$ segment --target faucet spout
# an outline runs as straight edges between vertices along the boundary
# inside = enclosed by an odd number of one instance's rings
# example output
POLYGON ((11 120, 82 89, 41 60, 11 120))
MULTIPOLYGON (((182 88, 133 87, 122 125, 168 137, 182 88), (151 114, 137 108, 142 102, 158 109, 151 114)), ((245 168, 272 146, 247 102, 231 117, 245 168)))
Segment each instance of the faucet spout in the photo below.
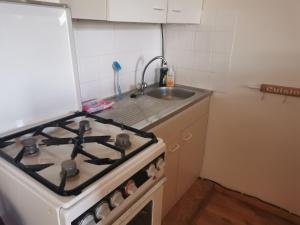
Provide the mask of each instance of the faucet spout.
POLYGON ((139 90, 143 96, 144 92, 144 91, 147 86, 146 82, 145 81, 145 74, 150 64, 155 61, 160 59, 162 60, 162 64, 165 65, 167 65, 167 60, 162 56, 157 56, 155 57, 148 62, 143 71, 142 75, 142 79, 141 84, 139 88, 139 90))

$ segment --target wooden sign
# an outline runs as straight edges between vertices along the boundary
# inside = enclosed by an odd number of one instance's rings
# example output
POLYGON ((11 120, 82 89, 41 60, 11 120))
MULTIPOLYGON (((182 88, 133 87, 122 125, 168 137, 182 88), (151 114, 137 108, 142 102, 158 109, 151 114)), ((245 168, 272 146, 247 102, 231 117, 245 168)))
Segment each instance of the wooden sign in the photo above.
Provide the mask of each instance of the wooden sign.
POLYGON ((274 85, 262 84, 260 90, 262 92, 266 93, 270 93, 279 95, 292 96, 296 97, 300 97, 300 88, 288 87, 274 85))

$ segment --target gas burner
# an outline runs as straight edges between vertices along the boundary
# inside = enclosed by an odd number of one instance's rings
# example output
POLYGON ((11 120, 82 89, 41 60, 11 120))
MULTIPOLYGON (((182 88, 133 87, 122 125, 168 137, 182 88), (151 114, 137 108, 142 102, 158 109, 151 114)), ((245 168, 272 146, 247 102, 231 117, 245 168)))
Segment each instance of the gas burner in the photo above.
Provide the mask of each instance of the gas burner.
POLYGON ((21 143, 23 146, 24 156, 35 156, 39 153, 39 149, 37 144, 37 140, 34 138, 28 138, 23 140, 22 139, 21 143))
POLYGON ((127 149, 131 146, 130 137, 128 134, 124 133, 121 133, 117 135, 116 138, 115 145, 121 148, 127 149))
POLYGON ((78 171, 76 163, 74 160, 66 160, 62 162, 61 167, 61 177, 66 176, 66 178, 70 178, 75 176, 79 173, 79 169, 78 171))
POLYGON ((86 132, 84 133, 87 133, 91 131, 90 121, 86 120, 83 120, 79 122, 79 128, 82 129, 84 129, 82 130, 86 132))
POLYGON ((110 119, 106 119, 93 115, 82 112, 78 112, 68 116, 4 137, 0 137, 0 156, 54 192, 62 196, 68 196, 80 194, 82 190, 141 152, 145 150, 151 145, 157 143, 156 137, 151 133, 147 133, 128 126, 117 123, 110 119), (52 180, 52 167, 57 161, 61 162, 57 176, 61 178, 52 180), (115 133, 120 129, 125 131, 119 133, 115 133), (97 126, 97 130, 92 128, 97 126), (131 151, 125 151, 130 148, 131 151), (76 182, 72 181, 76 178, 76 182))

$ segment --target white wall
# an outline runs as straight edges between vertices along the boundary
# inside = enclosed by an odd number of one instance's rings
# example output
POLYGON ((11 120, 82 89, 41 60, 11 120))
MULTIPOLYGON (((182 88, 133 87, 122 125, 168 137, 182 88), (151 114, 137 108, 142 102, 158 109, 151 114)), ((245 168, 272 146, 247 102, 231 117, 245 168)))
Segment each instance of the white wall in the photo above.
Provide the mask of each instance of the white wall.
POLYGON ((260 198, 264 200, 282 207, 300 215, 300 99, 291 97, 285 99, 281 96, 269 95, 264 96, 257 90, 248 89, 244 86, 267 83, 300 87, 300 0, 206 0, 202 24, 198 26, 192 25, 172 25, 167 27, 167 57, 177 68, 177 82, 194 86, 214 89, 215 93, 212 99, 204 164, 202 176, 218 182, 228 187, 260 198))
MULTIPOLYGON (((74 27, 75 41, 78 59, 80 80, 82 100, 94 98, 104 98, 114 95, 114 75, 112 67, 112 62, 116 60, 120 62, 122 69, 120 76, 121 87, 124 92, 135 88, 135 84, 141 81, 141 76, 142 70, 145 65, 151 58, 161 54, 161 39, 160 26, 151 24, 140 24, 118 23, 114 23, 94 21, 74 21, 73 25, 74 27)), ((159 61, 150 67, 146 76, 147 83, 154 83, 155 72, 154 67, 159 66, 159 61)))

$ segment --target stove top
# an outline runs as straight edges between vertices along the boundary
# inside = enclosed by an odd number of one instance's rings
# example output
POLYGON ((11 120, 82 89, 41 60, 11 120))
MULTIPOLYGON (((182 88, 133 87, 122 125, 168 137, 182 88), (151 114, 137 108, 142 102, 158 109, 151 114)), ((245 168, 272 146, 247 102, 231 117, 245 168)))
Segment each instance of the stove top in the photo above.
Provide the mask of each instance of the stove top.
POLYGON ((77 195, 81 193, 84 188, 96 181, 129 159, 158 141, 152 133, 147 133, 119 123, 93 115, 82 112, 78 112, 70 116, 38 126, 4 137, 0 138, 0 156, 26 173, 42 184, 56 193, 63 196, 77 195))

